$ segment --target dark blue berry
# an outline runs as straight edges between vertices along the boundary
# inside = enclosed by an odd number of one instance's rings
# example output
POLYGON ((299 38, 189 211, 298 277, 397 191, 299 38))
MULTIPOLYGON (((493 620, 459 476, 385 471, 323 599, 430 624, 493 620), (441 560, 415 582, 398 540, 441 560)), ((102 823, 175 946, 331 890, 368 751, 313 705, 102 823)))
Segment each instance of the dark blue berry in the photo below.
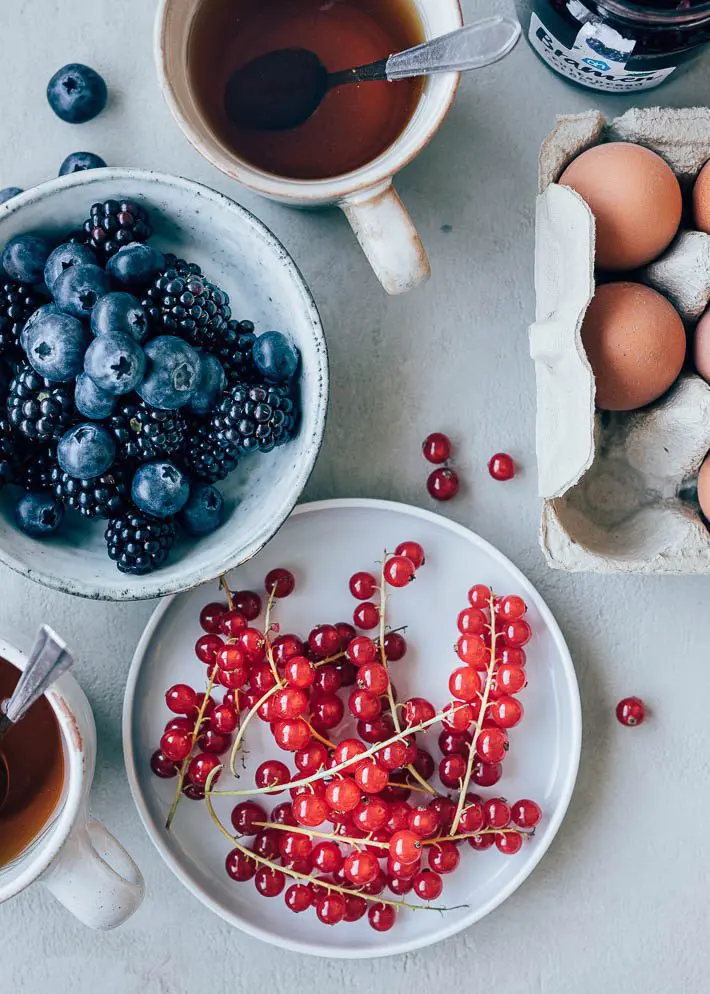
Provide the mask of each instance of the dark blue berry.
POLYGON ((115 281, 122 285, 130 288, 143 286, 151 281, 158 271, 162 269, 165 263, 165 258, 163 253, 149 245, 138 242, 134 242, 122 248, 110 258, 106 266, 106 270, 115 281))
POLYGON ((52 293, 55 301, 61 310, 80 318, 89 318, 97 301, 110 290, 110 280, 107 274, 97 265, 78 265, 70 268, 57 278, 53 286, 52 293))
POLYGON ((300 358, 300 354, 297 348, 282 334, 276 331, 270 331, 257 338, 253 346, 253 358, 259 372, 268 380, 272 382, 283 382, 292 378, 297 371, 300 358))
POLYGON ((116 443, 112 434, 102 425, 91 423, 83 423, 68 430, 60 439, 57 452, 59 466, 62 471, 73 477, 85 480, 92 479, 105 473, 113 464, 116 453, 116 443))
POLYGON ((42 282, 45 264, 52 250, 52 244, 46 237, 30 234, 16 236, 8 242, 2 254, 2 268, 10 278, 24 284, 36 284, 42 282))
POLYGON ((37 373, 53 382, 67 382, 75 378, 83 368, 85 354, 90 338, 82 323, 74 317, 64 313, 55 313, 46 310, 33 324, 26 338, 26 352, 28 360, 37 373))
POLYGON ((84 369, 97 385, 110 394, 119 395, 133 391, 143 379, 146 363, 145 355, 142 349, 132 336, 121 333, 114 333, 95 337, 85 354, 84 369))
POLYGON ((59 276, 68 269, 80 265, 96 265, 96 258, 93 252, 88 246, 74 243, 66 243, 54 249, 47 260, 44 270, 44 282, 50 292, 59 276))
POLYGON ((96 336, 116 333, 130 334, 137 342, 141 342, 148 332, 148 319, 137 298, 126 292, 120 291, 107 294, 98 301, 91 315, 91 329, 96 336))
POLYGON ((196 350, 179 338, 172 336, 160 336, 148 342, 145 348, 145 354, 148 361, 147 370, 144 380, 137 389, 139 395, 148 405, 165 410, 175 410, 188 403, 196 391, 199 379, 200 357, 196 350))
POLYGON ((103 420, 113 413, 115 402, 115 396, 100 388, 87 373, 81 372, 76 380, 75 393, 74 398, 76 407, 80 414, 92 420, 103 420))
POLYGON ((133 502, 143 513, 159 518, 169 517, 179 512, 186 504, 190 495, 189 479, 173 463, 166 461, 156 461, 141 465, 136 472, 132 483, 131 494, 133 502))
POLYGON ((212 412, 219 402, 226 387, 226 375, 221 364, 214 356, 200 352, 200 365, 197 389, 190 401, 189 408, 195 414, 203 415, 212 412))
POLYGON ((180 521, 187 533, 196 536, 206 535, 216 530, 222 524, 223 508, 223 498, 215 487, 206 483, 194 483, 191 488, 189 498, 180 515, 180 521))
POLYGON ((27 351, 30 333, 38 322, 46 316, 52 314, 56 315, 62 313, 56 304, 46 304, 37 309, 29 318, 23 327, 19 337, 20 345, 25 352, 27 351))
POLYGON ((93 153, 87 152, 75 152, 66 157, 60 167, 58 175, 61 177, 78 172, 101 168, 105 168, 107 164, 101 157, 93 153))
POLYGON ((0 204, 4 203, 18 195, 24 192, 22 188, 14 187, 7 187, 0 190, 0 204))
POLYGON ((63 508, 60 502, 52 495, 48 493, 25 493, 19 499, 15 508, 15 519, 20 530, 35 538, 42 538, 51 535, 59 528, 63 519, 63 508))
POLYGON ((96 117, 106 106, 108 94, 106 84, 100 75, 88 66, 80 64, 68 64, 56 72, 50 80, 47 89, 47 98, 51 108, 64 122, 76 124, 84 123, 96 117))

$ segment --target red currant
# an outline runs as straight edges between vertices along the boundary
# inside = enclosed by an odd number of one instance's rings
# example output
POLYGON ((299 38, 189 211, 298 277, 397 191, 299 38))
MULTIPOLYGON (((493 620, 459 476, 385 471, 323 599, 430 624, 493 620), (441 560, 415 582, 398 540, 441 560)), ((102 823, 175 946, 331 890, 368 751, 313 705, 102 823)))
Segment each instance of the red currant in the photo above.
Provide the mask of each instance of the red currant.
POLYGON ((407 865, 415 862, 419 860, 422 852, 422 842, 420 836, 408 828, 394 833, 390 838, 389 849, 390 858, 394 861, 407 865))
POLYGON ((534 801, 527 799, 522 799, 514 803, 511 809, 511 819, 518 827, 529 830, 535 828, 540 821, 542 816, 542 812, 540 806, 534 801))
POLYGON ((408 819, 411 809, 410 805, 403 801, 395 800, 390 805, 390 811, 388 820, 384 829, 391 834, 407 829, 408 825, 408 819))
POLYGON ((388 661, 395 662, 403 658, 407 650, 407 644, 405 639, 399 632, 391 632, 386 634, 383 643, 385 656, 388 661))
POLYGON ((646 713, 645 705, 641 699, 637 697, 629 697, 621 700, 616 707, 616 716, 618 721, 623 725, 630 727, 636 726, 640 724, 644 721, 646 713))
POLYGON ((485 834, 474 835, 468 838, 469 846, 476 851, 484 851, 492 847, 495 843, 495 837, 493 833, 483 833, 485 834))
POLYGON ((192 784, 204 787, 211 772, 221 765, 220 761, 217 756, 212 754, 200 753, 193 757, 189 764, 187 771, 187 775, 189 780, 192 784))
POLYGON ((347 907, 345 896, 335 891, 332 891, 327 893, 317 901, 315 906, 317 918, 324 924, 332 926, 337 924, 345 918, 347 907))
POLYGON ((167 706, 172 713, 186 715, 191 713, 195 708, 197 700, 196 692, 189 685, 183 684, 177 684, 168 689, 165 696, 167 706))
POLYGON ((313 868, 324 873, 334 873, 338 871, 343 864, 343 856, 339 846, 335 842, 329 841, 325 841, 314 844, 311 854, 311 861, 313 868))
POLYGON ((440 827, 440 817, 438 811, 429 807, 418 807, 411 810, 408 817, 408 827, 414 834, 423 839, 434 835, 440 827))
POLYGON ((228 671, 217 668, 215 674, 216 681, 221 685, 231 690, 239 690, 247 681, 247 672, 245 668, 241 668, 237 670, 228 671))
POLYGON ((510 824, 511 812, 509 805, 505 802, 503 798, 491 798, 483 803, 483 811, 487 827, 498 829, 506 828, 510 824))
POLYGON ((457 754, 464 756, 468 755, 471 737, 468 733, 456 733, 444 730, 440 734, 438 740, 439 749, 443 756, 447 756, 457 754))
POLYGON ((266 859, 272 860, 278 858, 280 854, 279 845, 283 834, 280 830, 261 830, 256 836, 250 848, 256 854, 266 859))
POLYGON ((344 703, 336 694, 321 694, 311 700, 311 724, 319 731, 327 731, 336 727, 342 720, 344 713, 344 703))
POLYGON ((341 638, 336 628, 332 625, 320 625, 312 630, 308 637, 308 646, 313 657, 320 660, 335 655, 340 651, 341 645, 341 638))
POLYGON ((260 615, 262 608, 262 604, 260 596, 252 591, 246 590, 233 593, 232 599, 235 609, 241 612, 246 617, 248 621, 253 621, 260 615))
POLYGON ((366 636, 356 636, 348 645, 346 651, 347 657, 355 666, 359 667, 376 661, 378 654, 377 647, 374 641, 370 638, 366 636))
POLYGON ((494 701, 489 712, 492 718, 500 727, 508 729, 514 727, 521 722, 524 712, 523 705, 515 698, 508 696, 503 696, 494 701))
POLYGON ((403 556, 396 555, 391 557, 386 561, 384 569, 385 580, 392 586, 396 588, 402 588, 408 585, 415 577, 415 567, 412 561, 403 556))
POLYGON ((439 768, 439 775, 442 782, 446 787, 454 789, 459 787, 466 773, 467 765, 466 759, 462 756, 457 754, 451 754, 442 759, 439 768))
POLYGON ((472 587, 468 593, 468 600, 472 607, 483 609, 489 609, 492 595, 492 591, 488 586, 477 584, 472 587))
POLYGON ((294 719, 286 719, 277 721, 273 731, 275 741, 281 750, 292 752, 297 752, 308 746, 312 738, 312 730, 304 719, 299 717, 294 719))
POLYGON ((494 785, 501 779, 502 773, 502 765, 500 762, 490 763, 478 760, 473 763, 472 774, 473 782, 479 786, 486 787, 490 787, 494 785))
POLYGON ((356 690, 350 696, 348 702, 348 706, 351 713, 357 718, 364 721, 372 721, 378 717, 382 710, 381 699, 368 691, 356 690))
POLYGON ((433 471, 428 478, 427 483, 427 489, 431 497, 436 500, 444 502, 452 499, 458 494, 460 485, 458 477, 455 471, 449 468, 441 468, 433 471))
POLYGON ((353 620, 356 627, 365 630, 370 630, 376 628, 380 621, 380 611, 376 604, 369 602, 363 602, 356 607, 353 614, 353 620))
POLYGON ((403 896, 409 893, 412 888, 412 883, 411 879, 401 878, 390 875, 388 878, 387 885, 389 889, 394 895, 403 896))
POLYGON ((273 658, 278 667, 284 667, 288 661, 294 658, 303 656, 305 649, 303 642, 296 636, 292 634, 285 634, 277 637, 272 643, 271 649, 273 658))
POLYGON ((368 903, 365 898, 349 894, 346 898, 346 911, 344 919, 347 922, 354 922, 359 920, 367 913, 368 903))
POLYGON ((414 541, 406 541, 399 544, 395 550, 395 555, 404 557, 410 560, 417 570, 423 566, 425 562, 425 553, 423 547, 418 543, 414 541))
POLYGON ((376 795, 367 795, 362 797, 359 803, 352 812, 352 818, 354 826, 367 833, 374 832, 385 826, 389 818, 389 805, 376 795))
POLYGON ((268 760, 259 765, 255 774, 255 785, 259 788, 269 787, 287 784, 291 778, 290 772, 287 766, 279 760, 268 760))
POLYGON ((296 656, 287 661, 284 668, 284 677, 289 685, 296 688, 306 690, 312 686, 315 680, 316 672, 312 662, 303 656, 296 656))
POLYGON ((469 729, 474 720, 474 715, 470 705, 455 700, 445 707, 443 712, 445 716, 443 722, 443 728, 448 731, 463 733, 469 729))
POLYGON ((470 607, 461 611, 458 616, 457 623, 459 632, 464 635, 480 636, 485 635, 489 629, 488 621, 482 609, 470 607))
POLYGON ((374 595, 377 589, 378 585, 374 576, 367 572, 361 571, 352 575, 349 582, 349 588, 351 593, 357 600, 364 601, 370 600, 374 595))
POLYGON ((503 598, 500 603, 499 613, 502 618, 507 621, 515 621, 521 619, 527 611, 527 606, 524 600, 520 596, 514 595, 510 595, 503 598))
POLYGON ((231 815, 231 819, 235 832, 239 836, 249 836, 254 835, 261 829, 261 823, 267 822, 267 817, 265 809, 260 805, 252 801, 245 801, 237 804, 234 808, 231 815))
POLYGON ((359 763, 355 768, 354 778, 356 783, 361 790, 368 794, 379 794, 387 785, 389 777, 388 771, 378 764, 371 758, 359 763))
POLYGON ((305 827, 315 828, 322 824, 327 818, 329 811, 328 805, 323 797, 319 796, 315 793, 303 793, 296 797, 292 802, 293 815, 297 822, 305 827))
POLYGON ((432 800, 429 805, 432 809, 436 810, 439 816, 442 832, 447 832, 449 831, 455 815, 456 809, 456 804, 448 797, 439 796, 432 800))
POLYGON ((310 775, 318 771, 325 766, 328 758, 328 752, 326 747, 321 743, 315 740, 311 740, 301 749, 295 752, 294 758, 294 762, 298 770, 305 775, 310 775))
POLYGON ((214 710, 216 705, 214 700, 211 696, 207 698, 203 692, 197 693, 196 706, 197 713, 201 710, 203 711, 203 717, 209 717, 214 710))
POLYGON ((272 699, 274 712, 279 719, 294 719, 303 715, 308 707, 308 696, 305 691, 294 688, 285 688, 275 693, 272 699))
POLYGON ((377 762, 386 770, 390 771, 398 769, 406 765, 407 748, 403 741, 397 741, 384 747, 376 753, 377 762))
POLYGON ((264 635, 257 628, 246 628, 239 634, 239 642, 245 653, 249 662, 256 664, 263 661, 266 643, 264 635))
POLYGON ((439 874, 430 869, 425 869, 414 878, 413 883, 413 888, 418 897, 428 902, 436 899, 441 895, 443 888, 443 882, 439 874))
POLYGON ((506 453, 498 453, 491 457, 488 465, 489 473, 494 480, 502 482, 512 479, 515 475, 515 464, 511 456, 506 453))
POLYGON ((462 635, 458 640, 456 647, 456 651, 459 658, 468 665, 477 668, 482 668, 487 666, 490 659, 490 650, 480 636, 474 636, 462 635))
POLYGON ((514 695, 518 693, 526 686, 527 680, 524 668, 507 664, 502 664, 498 669, 496 676, 496 689, 508 695, 514 695))
POLYGON ((332 781, 327 787, 325 796, 328 806, 334 811, 341 813, 347 813, 354 810, 360 802, 361 792, 354 780, 348 777, 343 777, 332 781))
POLYGON ((200 625, 205 632, 215 634, 219 631, 219 625, 221 617, 228 610, 225 604, 213 602, 204 606, 200 613, 199 620, 200 625))
POLYGON ((425 780, 429 780, 434 773, 435 767, 435 763, 431 755, 425 750, 417 747, 415 756, 411 764, 419 775, 425 780))
POLYGON ((500 763, 504 758, 509 746, 508 735, 504 728, 496 727, 491 727, 489 728, 483 728, 476 742, 476 752, 478 756, 483 762, 491 764, 500 763))
POLYGON ((295 884, 288 887, 285 893, 284 898, 287 907, 296 914, 305 911, 311 907, 313 903, 313 896, 311 890, 307 885, 299 884, 295 884))
POLYGON ((495 845, 500 852, 507 855, 514 855, 521 849, 523 841, 521 834, 515 831, 509 831, 495 835, 495 845))
POLYGON ((161 779, 169 779, 174 777, 177 773, 176 763, 159 750, 152 754, 150 764, 152 772, 161 779))
POLYGON ((337 622, 335 627, 340 637, 341 643, 341 650, 347 646, 352 639, 356 637, 356 630, 352 624, 345 622, 337 622))
POLYGON ((469 702, 474 700, 482 689, 481 680, 476 670, 468 666, 464 666, 453 671, 449 678, 448 684, 451 694, 456 698, 461 701, 469 702))
POLYGON ((264 586, 267 594, 272 595, 277 598, 284 598, 290 595, 295 588, 295 578, 292 572, 284 568, 275 568, 266 575, 264 586))
POLYGON ((216 660, 217 653, 223 645, 223 640, 218 635, 212 634, 207 634, 200 637, 195 644, 195 654, 200 661, 208 665, 213 664, 216 660))
POLYGON ((415 697, 406 701, 404 705, 403 714, 404 724, 408 727, 419 725, 434 718, 436 712, 434 707, 430 702, 423 698, 419 697, 415 697))
POLYGON ((232 638, 237 637, 248 625, 248 621, 245 615, 241 612, 237 610, 225 612, 221 617, 219 629, 222 634, 232 638))
POLYGON ((523 648, 505 645, 500 651, 496 651, 497 662, 501 665, 511 665, 523 668, 526 666, 526 654, 523 648))
POLYGON ((273 808, 271 814, 270 821, 282 825, 294 826, 297 824, 293 815, 292 806, 290 802, 282 802, 273 808))
POLYGON ((524 619, 520 619, 506 624, 503 631, 507 645, 514 647, 521 648, 529 642, 532 635, 531 629, 528 623, 524 619))
POLYGON ((360 667, 357 676, 357 684, 360 689, 369 691, 377 696, 381 696, 386 693, 390 683, 388 673, 384 666, 378 663, 369 663, 360 667))
POLYGON ((244 882, 252 879, 257 871, 257 864, 255 860, 247 855, 239 849, 233 849, 227 856, 225 860, 225 865, 226 871, 230 878, 238 882, 244 882))
POLYGON ((444 433, 436 432, 427 436, 423 443, 422 448, 424 458, 429 462, 435 464, 440 464, 445 462, 450 458, 451 452, 451 443, 449 438, 444 433))
POLYGON ((463 808, 459 824, 459 831, 463 833, 478 833, 486 824, 486 817, 482 804, 476 801, 472 801, 463 808))
POLYGON ((254 877, 255 887, 260 894, 265 897, 274 897, 281 893, 285 886, 286 879, 284 874, 280 871, 262 865, 257 871, 254 877))
POLYGON ((378 859, 372 854, 366 851, 356 851, 347 857, 344 864, 344 873, 348 881, 358 887, 372 883, 380 872, 378 859))
POLYGON ((387 862, 387 873, 391 876, 397 877, 403 880, 411 880, 421 871, 421 858, 419 857, 413 861, 407 863, 389 856, 387 862))
POLYGON ((197 741, 198 746, 206 753, 221 755, 229 749, 232 743, 231 735, 218 732, 208 727, 198 738, 197 741))
POLYGON ((358 721, 357 726, 357 733, 360 739, 369 744, 373 744, 379 742, 389 739, 394 733, 394 722, 390 713, 387 712, 382 714, 372 722, 358 721))
POLYGON ((182 762, 188 757, 192 749, 192 734, 181 730, 171 730, 165 732, 161 738, 160 743, 160 750, 168 760, 176 762, 182 762))
POLYGON ((335 663, 327 663, 329 664, 319 666, 316 672, 313 686, 315 692, 329 694, 334 694, 342 687, 342 678, 339 670, 335 663))

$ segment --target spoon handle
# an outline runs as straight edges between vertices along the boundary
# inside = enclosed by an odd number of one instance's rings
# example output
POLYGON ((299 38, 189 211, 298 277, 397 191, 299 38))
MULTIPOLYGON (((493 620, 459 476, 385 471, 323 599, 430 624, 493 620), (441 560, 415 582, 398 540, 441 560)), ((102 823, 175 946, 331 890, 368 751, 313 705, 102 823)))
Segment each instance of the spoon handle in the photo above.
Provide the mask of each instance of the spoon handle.
POLYGON ((517 20, 502 16, 491 16, 477 21, 463 28, 431 40, 421 45, 389 57, 386 63, 386 76, 390 81, 414 76, 456 71, 465 71, 484 67, 502 59, 514 48, 521 34, 521 27, 517 20))
POLYGON ((11 698, 3 707, 3 713, 0 719, 0 727, 8 722, 13 724, 20 720, 35 701, 39 699, 53 682, 72 665, 74 661, 65 644, 53 630, 46 625, 42 625, 36 639, 27 664, 11 698))

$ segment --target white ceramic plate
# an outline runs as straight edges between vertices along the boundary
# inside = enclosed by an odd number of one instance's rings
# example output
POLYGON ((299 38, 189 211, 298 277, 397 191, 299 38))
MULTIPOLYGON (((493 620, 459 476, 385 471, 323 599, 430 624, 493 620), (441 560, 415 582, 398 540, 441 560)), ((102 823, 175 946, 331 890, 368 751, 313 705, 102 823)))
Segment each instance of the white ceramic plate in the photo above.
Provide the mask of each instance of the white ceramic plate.
POLYGON ((103 537, 105 521, 86 522, 74 515, 57 538, 39 542, 18 531, 13 521, 11 490, 0 495, 0 562, 47 586, 76 595, 100 599, 127 600, 157 597, 188 589, 250 558, 264 545, 288 516, 308 480, 323 439, 328 395, 328 370, 326 348, 319 316, 309 289, 288 253, 266 227, 247 210, 221 194, 182 178, 125 168, 109 168, 78 173, 40 185, 0 206, 0 246, 18 233, 38 231, 60 238, 80 225, 92 203, 111 199, 135 199, 147 206, 155 232, 152 244, 199 264, 207 275, 229 293, 234 316, 255 321, 257 334, 276 327, 287 333, 302 352, 301 394, 302 418, 297 438, 267 455, 245 458, 229 479, 218 485, 226 501, 224 525, 214 533, 198 540, 182 540, 165 567, 146 577, 125 577, 107 556, 103 537))
MULTIPOLYGON (((400 698, 420 693, 439 707, 448 701, 447 678, 457 663, 453 650, 458 612, 467 605, 466 592, 476 581, 490 584, 498 593, 519 593, 527 600, 534 638, 528 647, 529 686, 521 693, 527 714, 519 727, 510 731, 511 747, 500 784, 483 794, 536 798, 545 816, 533 839, 514 857, 503 856, 494 849, 479 854, 464 845, 460 869, 446 878, 441 903, 467 906, 447 913, 404 911, 390 933, 377 934, 366 921, 329 928, 320 924, 312 911, 296 915, 287 909, 282 898, 266 899, 258 895, 252 883, 236 884, 225 875, 223 859, 231 846, 212 826, 202 803, 183 800, 170 833, 163 828, 176 784, 153 777, 148 762, 169 716, 162 696, 169 685, 182 680, 199 687, 206 670, 194 657, 193 645, 201 633, 198 618, 202 606, 220 596, 216 585, 206 586, 166 601, 154 613, 137 649, 128 678, 123 723, 125 758, 134 800, 154 844, 176 875, 201 901, 226 920, 254 936, 292 950, 330 957, 370 957, 406 952, 448 937, 483 917, 510 895, 532 871, 551 843, 568 806, 577 773, 581 740, 581 716, 578 686, 569 653, 555 619, 533 587, 507 559, 475 534, 435 514, 401 504, 363 500, 335 500, 300 506, 270 544, 256 558, 230 575, 231 589, 262 589, 267 570, 280 565, 293 569, 298 587, 292 596, 279 602, 275 620, 287 631, 305 636, 314 624, 351 619, 354 604, 346 583, 356 569, 374 569, 385 548, 392 550, 402 540, 420 541, 428 557, 415 583, 392 594, 388 619, 393 627, 406 624, 409 653, 391 668, 400 698)), ((247 731, 249 753, 241 783, 250 786, 256 766, 268 756, 288 757, 277 750, 267 728, 257 719, 247 731)), ((224 798, 216 806, 228 826, 233 799, 224 798)), ((436 730, 428 736, 429 748, 437 758, 436 730)), ((288 798, 280 794, 272 804, 288 798)))

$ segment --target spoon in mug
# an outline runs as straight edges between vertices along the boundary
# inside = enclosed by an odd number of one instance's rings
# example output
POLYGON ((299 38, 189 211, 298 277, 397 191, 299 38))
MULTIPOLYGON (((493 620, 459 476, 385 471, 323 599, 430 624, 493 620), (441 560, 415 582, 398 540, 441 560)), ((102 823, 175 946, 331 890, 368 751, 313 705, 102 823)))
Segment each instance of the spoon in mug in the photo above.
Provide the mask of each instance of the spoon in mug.
MULTIPOLYGON (((0 749, 1 741, 24 716, 32 706, 46 691, 56 679, 70 668, 74 661, 65 644, 48 626, 43 625, 40 629, 26 666, 11 697, 0 704, 0 749)), ((0 809, 9 795, 10 773, 5 757, 0 750, 0 809)))
POLYGON ((502 59, 514 48, 521 34, 521 28, 516 20, 501 16, 480 19, 465 27, 384 59, 360 67, 329 73, 314 52, 301 48, 283 49, 260 55, 232 74, 225 89, 225 109, 228 117, 236 125, 256 130, 287 130, 301 125, 313 115, 330 89, 346 84, 395 80, 444 72, 465 71, 485 67, 502 59))

